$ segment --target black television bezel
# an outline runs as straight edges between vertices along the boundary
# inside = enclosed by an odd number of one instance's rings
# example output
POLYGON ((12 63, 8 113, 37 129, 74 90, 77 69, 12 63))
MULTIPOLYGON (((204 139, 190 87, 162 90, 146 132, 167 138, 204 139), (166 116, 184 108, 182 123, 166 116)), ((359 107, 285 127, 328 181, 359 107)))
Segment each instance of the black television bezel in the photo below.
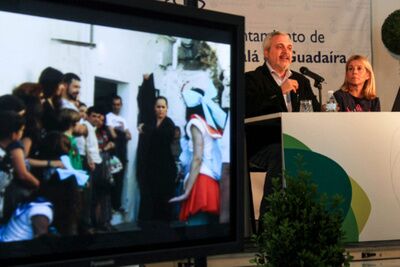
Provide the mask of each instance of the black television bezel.
POLYGON ((0 11, 13 12, 22 14, 89 23, 99 25, 120 27, 126 23, 126 28, 129 29, 130 20, 122 21, 114 18, 104 23, 104 19, 95 16, 89 10, 95 10, 99 12, 121 14, 123 18, 135 17, 135 30, 175 35, 201 39, 204 35, 203 30, 207 30, 207 34, 213 37, 213 41, 222 40, 228 38, 232 48, 231 59, 231 96, 230 100, 231 124, 231 151, 230 210, 232 227, 229 237, 218 240, 216 238, 207 240, 178 242, 171 247, 165 244, 152 246, 148 245, 136 251, 129 251, 129 247, 125 247, 122 251, 118 252, 114 249, 100 249, 86 256, 79 253, 65 254, 61 252, 53 256, 49 254, 30 256, 29 250, 40 244, 35 241, 20 242, 14 247, 22 251, 20 255, 13 258, 1 259, 3 265, 12 266, 16 265, 43 266, 103 266, 116 266, 154 262, 192 257, 205 257, 210 255, 223 254, 241 251, 243 246, 244 224, 244 178, 244 136, 243 123, 244 95, 243 91, 244 85, 243 75, 244 71, 244 18, 239 16, 156 1, 124 0, 2 0, 0 4, 0 11), (148 22, 156 22, 150 27, 148 22))

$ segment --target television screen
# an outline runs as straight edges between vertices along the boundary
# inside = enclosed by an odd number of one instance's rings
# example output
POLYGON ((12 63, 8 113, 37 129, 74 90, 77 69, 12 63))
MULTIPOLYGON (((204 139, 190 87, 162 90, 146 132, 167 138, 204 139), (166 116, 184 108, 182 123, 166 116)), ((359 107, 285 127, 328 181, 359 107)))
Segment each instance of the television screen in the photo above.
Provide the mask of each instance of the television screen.
POLYGON ((119 1, 93 0, 81 1, 8 0, 0 2, 0 61, 3 67, 0 79, 0 265, 38 265, 117 266, 233 252, 241 249, 243 232, 243 150, 242 109, 243 37, 244 21, 242 17, 153 1, 119 1))

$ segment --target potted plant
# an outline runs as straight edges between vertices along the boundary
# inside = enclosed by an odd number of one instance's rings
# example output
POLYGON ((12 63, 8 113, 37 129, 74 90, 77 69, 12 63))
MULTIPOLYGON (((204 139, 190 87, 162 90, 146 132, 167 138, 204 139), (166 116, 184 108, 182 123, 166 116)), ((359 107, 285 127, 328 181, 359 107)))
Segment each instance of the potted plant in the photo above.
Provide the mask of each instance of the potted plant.
POLYGON ((400 20, 400 9, 391 13, 385 20, 382 26, 381 31, 382 41, 388 50, 393 53, 397 55, 400 55, 400 26, 399 28, 400 20))
POLYGON ((262 216, 263 230, 253 237, 258 251, 251 262, 259 266, 273 267, 288 266, 292 267, 299 266, 348 266, 350 258, 346 253, 342 241, 345 233, 341 230, 343 215, 339 207, 341 196, 336 196, 329 200, 326 195, 318 193, 316 184, 311 182, 311 173, 304 170, 301 165, 301 158, 297 158, 298 164, 297 174, 293 177, 285 174, 286 188, 281 190, 279 179, 275 179, 274 183, 275 191, 267 197, 269 210, 262 216))

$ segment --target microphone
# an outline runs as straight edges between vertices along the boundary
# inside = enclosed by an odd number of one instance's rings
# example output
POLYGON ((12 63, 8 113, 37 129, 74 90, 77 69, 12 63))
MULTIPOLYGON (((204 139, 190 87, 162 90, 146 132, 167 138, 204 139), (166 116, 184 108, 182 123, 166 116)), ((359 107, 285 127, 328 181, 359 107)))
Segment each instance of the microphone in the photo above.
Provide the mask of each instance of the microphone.
POLYGON ((321 83, 325 80, 324 78, 317 74, 311 71, 306 67, 305 68, 304 66, 300 68, 300 72, 304 75, 308 76, 316 81, 316 82, 321 83))

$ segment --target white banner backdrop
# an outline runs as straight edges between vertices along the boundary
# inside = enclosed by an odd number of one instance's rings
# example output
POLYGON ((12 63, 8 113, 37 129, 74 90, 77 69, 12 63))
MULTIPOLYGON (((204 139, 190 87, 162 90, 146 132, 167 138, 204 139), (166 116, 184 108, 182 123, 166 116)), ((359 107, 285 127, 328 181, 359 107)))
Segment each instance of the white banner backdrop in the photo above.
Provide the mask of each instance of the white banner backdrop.
MULTIPOLYGON (((274 30, 285 31, 290 34, 294 43, 294 48, 292 69, 298 71, 301 66, 305 66, 310 70, 321 75, 325 80, 323 87, 322 96, 325 100, 328 90, 337 90, 343 82, 344 76, 344 65, 347 58, 354 54, 361 54, 367 56, 371 61, 371 0, 307 0, 301 1, 293 0, 205 0, 201 4, 202 8, 244 16, 246 20, 245 31, 245 70, 250 71, 263 64, 262 39, 265 34, 274 30)), ((316 88, 313 93, 319 94, 316 88)))

